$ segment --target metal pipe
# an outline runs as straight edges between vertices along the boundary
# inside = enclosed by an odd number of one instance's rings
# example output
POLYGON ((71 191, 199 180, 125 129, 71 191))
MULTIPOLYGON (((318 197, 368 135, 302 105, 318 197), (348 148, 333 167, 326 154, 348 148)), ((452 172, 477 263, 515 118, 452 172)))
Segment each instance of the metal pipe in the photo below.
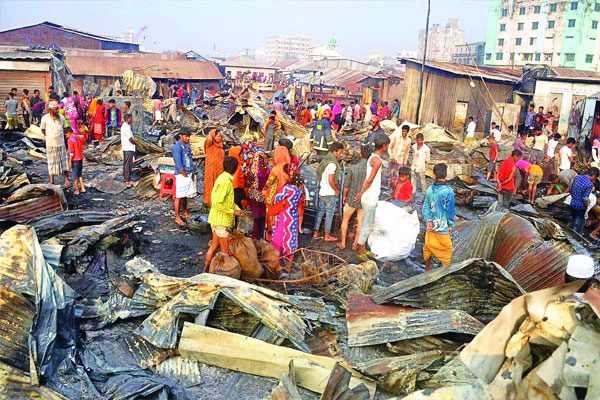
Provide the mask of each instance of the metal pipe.
POLYGON ((419 94, 419 98, 416 113, 416 119, 415 123, 420 125, 420 111, 421 107, 423 86, 425 65, 426 60, 428 37, 428 33, 430 13, 431 0, 428 0, 428 8, 426 21, 426 25, 424 45, 424 49, 422 62, 420 76, 419 94))

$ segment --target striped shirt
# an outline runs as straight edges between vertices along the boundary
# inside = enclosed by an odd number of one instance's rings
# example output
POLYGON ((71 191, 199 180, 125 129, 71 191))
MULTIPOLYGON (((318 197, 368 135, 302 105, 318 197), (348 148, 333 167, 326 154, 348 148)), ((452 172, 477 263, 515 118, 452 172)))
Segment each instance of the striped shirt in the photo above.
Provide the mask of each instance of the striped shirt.
POLYGON ((211 202, 212 206, 209 213, 208 223, 212 226, 223 226, 229 228, 233 227, 235 222, 234 211, 239 210, 239 207, 234 203, 233 176, 226 172, 222 172, 216 180, 211 195, 211 202))

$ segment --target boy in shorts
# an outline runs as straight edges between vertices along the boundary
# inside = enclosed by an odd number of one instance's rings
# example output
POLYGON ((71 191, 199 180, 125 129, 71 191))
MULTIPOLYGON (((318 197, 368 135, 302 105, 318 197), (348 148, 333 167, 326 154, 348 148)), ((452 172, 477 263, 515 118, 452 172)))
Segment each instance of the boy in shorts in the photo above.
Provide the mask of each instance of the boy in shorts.
POLYGON ((72 128, 68 127, 63 130, 68 138, 67 144, 69 155, 69 166, 73 179, 75 190, 74 194, 78 195, 86 192, 82 176, 83 153, 84 145, 88 138, 87 131, 80 131, 81 133, 77 134, 73 132, 72 128))
POLYGON ((538 164, 539 162, 535 164, 532 164, 526 168, 526 172, 528 175, 527 181, 528 183, 528 192, 529 202, 532 203, 535 201, 536 192, 537 190, 537 186, 541 181, 543 176, 543 172, 542 168, 538 164))

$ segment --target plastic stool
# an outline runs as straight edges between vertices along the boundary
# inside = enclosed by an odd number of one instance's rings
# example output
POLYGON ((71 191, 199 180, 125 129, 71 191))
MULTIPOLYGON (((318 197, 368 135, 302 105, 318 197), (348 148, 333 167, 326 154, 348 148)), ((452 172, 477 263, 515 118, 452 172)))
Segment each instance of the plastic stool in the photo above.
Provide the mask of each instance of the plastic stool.
POLYGON ((159 195, 159 199, 163 199, 163 194, 170 195, 175 199, 175 191, 176 193, 175 184, 175 175, 173 174, 161 173, 161 185, 159 195))

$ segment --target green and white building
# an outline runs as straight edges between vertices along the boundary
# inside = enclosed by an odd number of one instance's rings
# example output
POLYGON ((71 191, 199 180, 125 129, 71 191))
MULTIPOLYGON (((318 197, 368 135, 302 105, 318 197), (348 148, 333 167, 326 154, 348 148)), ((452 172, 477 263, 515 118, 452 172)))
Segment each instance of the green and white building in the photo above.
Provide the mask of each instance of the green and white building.
POLYGON ((600 11, 600 0, 490 0, 490 10, 487 29, 484 61, 485 65, 501 67, 518 68, 525 65, 543 64, 585 70, 600 71, 600 37, 599 33, 600 11))

